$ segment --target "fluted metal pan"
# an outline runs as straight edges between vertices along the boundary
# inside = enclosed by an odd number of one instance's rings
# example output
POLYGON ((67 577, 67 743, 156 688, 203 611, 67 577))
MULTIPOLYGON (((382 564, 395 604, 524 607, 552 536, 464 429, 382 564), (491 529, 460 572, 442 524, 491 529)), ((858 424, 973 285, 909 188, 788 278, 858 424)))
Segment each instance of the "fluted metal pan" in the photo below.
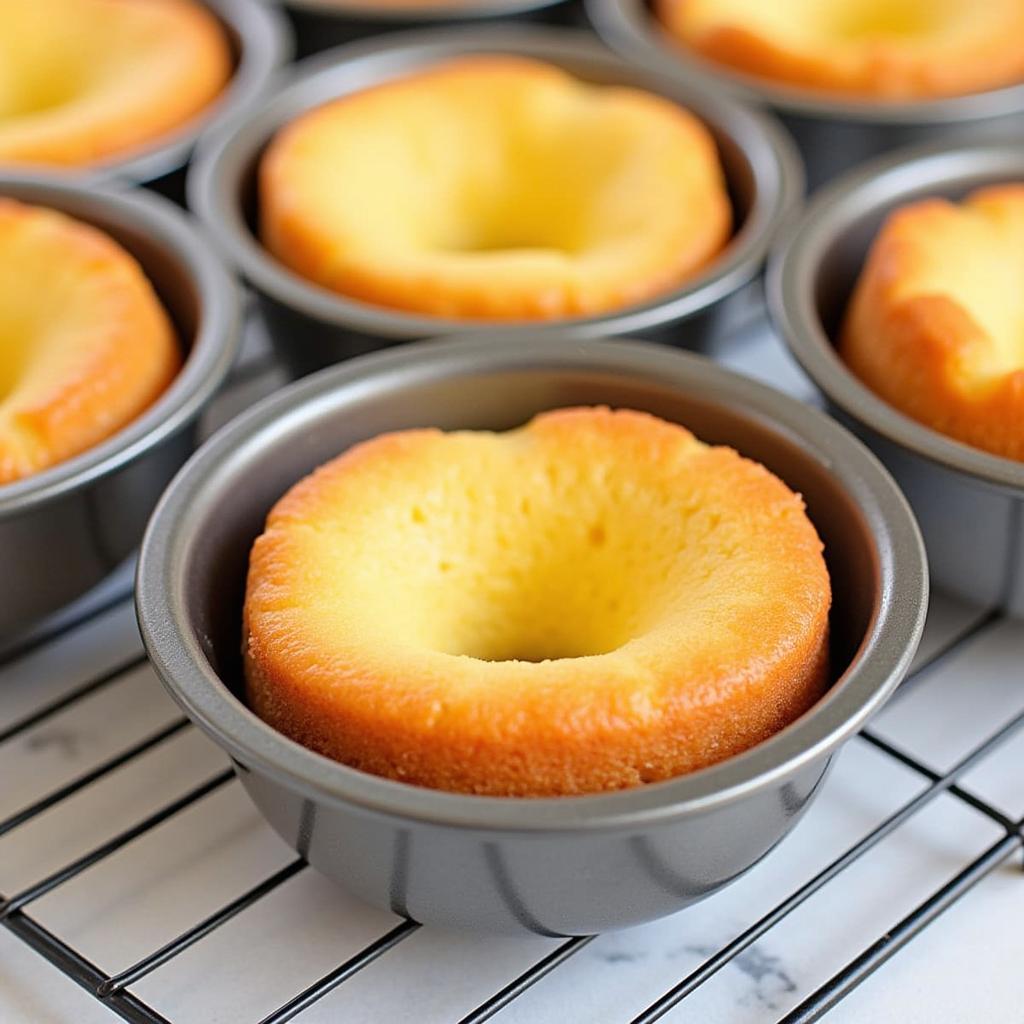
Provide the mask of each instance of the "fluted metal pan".
POLYGON ((661 27, 646 0, 585 0, 588 16, 602 38, 612 47, 632 59, 660 69, 687 82, 697 82, 774 112, 796 139, 805 162, 809 187, 814 189, 858 163, 892 149, 950 137, 996 137, 1024 131, 1024 84, 960 96, 913 102, 875 101, 820 93, 776 83, 740 73, 689 52, 661 27))
MULTIPOLYGON (((188 178, 189 201, 259 295, 267 325, 279 354, 296 376, 403 340, 472 333, 484 326, 478 321, 444 319, 384 309, 338 295, 301 278, 271 257, 258 240, 255 208, 256 174, 260 155, 276 131, 297 116, 332 99, 466 53, 510 53, 548 61, 587 81, 638 86, 667 96, 696 112, 716 137, 732 195, 738 227, 726 250, 710 267, 679 288, 649 303, 605 316, 561 321, 558 327, 576 339, 640 333, 673 343, 697 345, 734 327, 761 305, 759 276, 770 242, 794 211, 802 193, 802 172, 791 143, 771 118, 756 113, 704 86, 675 83, 665 76, 616 57, 585 33, 550 28, 506 26, 500 29, 469 29, 402 34, 343 47, 301 63, 289 83, 273 100, 203 146, 188 178)), ((534 334, 537 323, 506 326, 502 334, 514 344, 534 334)))
POLYGON ((970 447, 930 429, 889 406, 856 378, 839 358, 833 340, 870 245, 888 214, 904 204, 934 195, 956 200, 974 189, 996 183, 1024 181, 1024 144, 1010 143, 952 148, 942 144, 916 148, 883 158, 849 174, 816 197, 773 256, 768 287, 772 319, 799 362, 823 392, 834 414, 865 439, 891 470, 912 503, 925 538, 935 585, 973 601, 1024 614, 1024 464, 970 447))
POLYGON ((915 650, 925 616, 927 581, 923 549, 911 512, 886 471, 856 439, 818 411, 690 353, 635 341, 578 342, 551 334, 507 346, 499 335, 405 346, 322 371, 262 402, 208 441, 170 486, 147 531, 138 569, 137 610, 149 656, 169 692, 191 718, 228 752, 249 795, 279 834, 317 868, 372 903, 424 922, 491 931, 578 935, 636 923, 674 912, 716 890, 757 862, 794 826, 817 791, 833 753, 877 710, 903 676, 915 650), (685 777, 613 793, 551 799, 492 798, 433 791, 360 772, 311 752, 270 728, 245 707, 240 665, 241 610, 248 553, 275 499, 312 468, 361 440, 387 430, 415 427, 512 428, 544 409, 595 402, 642 410, 685 424, 707 441, 729 444, 766 465, 802 493, 824 544, 835 599, 831 625, 834 680, 826 696, 799 720, 747 753, 685 777))
POLYGON ((0 638, 26 628, 91 588, 126 558, 139 543, 146 521, 163 489, 194 448, 194 422, 227 373, 239 343, 239 302, 233 279, 185 215, 169 201, 144 190, 116 191, 35 175, 0 173, 0 196, 57 209, 107 232, 138 259, 172 318, 186 356, 183 368, 164 394, 135 421, 88 451, 19 481, 0 486, 0 638))

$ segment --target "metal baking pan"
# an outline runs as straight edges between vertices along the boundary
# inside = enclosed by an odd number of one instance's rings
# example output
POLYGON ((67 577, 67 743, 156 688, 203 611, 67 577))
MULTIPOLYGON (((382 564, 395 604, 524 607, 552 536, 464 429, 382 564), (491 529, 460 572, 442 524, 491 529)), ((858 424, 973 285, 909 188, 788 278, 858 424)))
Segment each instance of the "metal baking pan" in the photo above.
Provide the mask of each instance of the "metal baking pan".
POLYGON ((88 168, 83 173, 92 180, 106 184, 121 182, 146 184, 176 201, 184 201, 184 169, 201 134, 232 120, 258 104, 267 93, 276 73, 290 58, 294 49, 291 29, 283 15, 276 8, 254 0, 203 0, 225 27, 236 61, 233 75, 223 95, 207 109, 176 132, 151 145, 88 168))
POLYGON ((860 162, 897 147, 923 143, 951 134, 978 139, 1018 133, 1024 130, 1024 83, 982 93, 918 102, 882 102, 836 97, 778 84, 743 74, 707 60, 676 43, 660 25, 645 0, 586 0, 586 9, 593 25, 605 41, 628 57, 689 82, 698 82, 707 88, 715 88, 775 112, 796 139, 805 161, 809 187, 815 188, 860 162))
MULTIPOLYGON (((519 54, 552 62, 589 81, 635 85, 670 97, 693 110, 715 133, 731 189, 739 226, 727 250, 707 271, 661 299, 608 316, 560 321, 558 327, 576 339, 643 332, 660 340, 692 344, 727 331, 760 306, 759 274, 770 243, 779 227, 792 215, 803 190, 799 160, 783 131, 771 120, 703 86, 677 83, 611 54, 587 34, 551 28, 506 26, 498 29, 467 29, 403 34, 342 48, 303 62, 290 83, 273 100, 201 147, 187 181, 190 203, 256 289, 269 331, 282 359, 296 375, 404 340, 471 333, 486 324, 396 312, 349 299, 306 281, 277 262, 262 248, 255 231, 255 176, 261 152, 277 130, 303 112, 326 101, 461 54, 495 52, 519 54)), ((536 333, 538 323, 503 326, 503 334, 515 343, 536 333)))
POLYGON ((295 31, 297 54, 305 56, 339 45, 380 33, 405 29, 480 24, 497 19, 558 24, 583 24, 583 15, 575 0, 435 0, 429 3, 422 0, 388 0, 377 2, 370 0, 286 0, 284 5, 295 31))
POLYGON ((165 199, 142 190, 118 192, 31 174, 0 173, 0 195, 60 210, 109 233, 139 260, 174 322, 188 358, 168 390, 136 420, 104 442, 51 468, 0 487, 0 564, 3 576, 0 603, 0 638, 25 628, 91 588, 127 557, 140 541, 147 518, 163 489, 194 447, 193 424, 227 373, 238 346, 240 314, 236 288, 229 274, 179 209, 165 199))
POLYGON ((899 206, 931 195, 956 199, 978 187, 1001 182, 1024 180, 1024 144, 1008 144, 953 148, 934 144, 891 155, 860 168, 820 193, 780 246, 772 261, 768 287, 772 319, 798 360, 824 394, 834 414, 862 436, 890 468, 914 507, 925 538, 934 584, 971 600, 1024 615, 1024 463, 990 454, 945 437, 889 406, 856 378, 839 358, 832 341, 869 248, 886 216, 899 206))
POLYGON ((372 903, 424 922, 502 932, 582 935, 673 913, 721 887, 758 861, 792 828, 818 789, 833 753, 876 711, 904 674, 917 645, 926 611, 927 577, 923 546, 907 504, 882 466, 850 434, 816 410, 695 355, 636 341, 578 343, 563 336, 541 334, 511 346, 499 335, 410 345, 326 370, 262 401, 208 441, 177 477, 155 512, 143 544, 137 576, 137 608, 144 640, 155 669, 176 701, 231 757, 244 787, 273 827, 314 866, 372 903), (554 799, 501 799, 437 792, 365 774, 313 753, 266 726, 241 702, 241 607, 249 549, 275 499, 314 467, 361 439, 401 427, 511 428, 546 408, 595 403, 638 409, 684 423, 707 441, 729 444, 767 465, 802 493, 823 540, 833 586, 832 659, 836 678, 828 694, 801 719, 749 752, 688 776, 621 792, 554 799))

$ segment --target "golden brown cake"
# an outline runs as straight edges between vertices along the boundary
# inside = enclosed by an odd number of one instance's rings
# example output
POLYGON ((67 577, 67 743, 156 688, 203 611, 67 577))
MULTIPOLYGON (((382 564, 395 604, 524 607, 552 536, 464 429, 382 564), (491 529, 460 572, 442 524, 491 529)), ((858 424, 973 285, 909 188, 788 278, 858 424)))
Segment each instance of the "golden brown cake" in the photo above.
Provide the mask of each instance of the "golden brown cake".
POLYGON ((765 468, 724 447, 708 447, 683 428, 639 412, 579 407, 548 413, 509 433, 412 430, 381 436, 350 449, 297 484, 276 504, 252 550, 244 609, 244 662, 250 706, 269 724, 303 745, 364 771, 437 789, 503 796, 583 794, 662 780, 715 763, 767 738, 805 711, 825 688, 830 587, 820 541, 797 496, 765 468))
POLYGON ((889 100, 923 100, 993 89, 1024 80, 1024 5, 1017 0, 771 0, 654 0, 657 15, 672 39, 710 60, 746 74, 805 89, 889 100))
POLYGON ((714 142, 701 121, 668 100, 636 89, 589 86, 553 66, 517 57, 491 56, 455 60, 329 103, 297 118, 272 140, 260 167, 261 236, 268 250, 287 267, 316 284, 361 301, 400 310, 460 319, 533 320, 594 315, 642 302, 674 288, 706 266, 724 246, 730 234, 731 210, 714 142))
POLYGON ((225 32, 214 16, 197 0, 0 0, 0 164, 30 164, 82 167, 129 155, 174 133, 219 97, 231 74, 231 54, 225 32))
POLYGON ((0 198, 0 485, 48 468, 97 444, 131 422, 159 396, 173 378, 181 363, 179 348, 166 313, 134 258, 103 232, 55 211, 0 198))
POLYGON ((890 216, 873 244, 849 306, 840 341, 840 354, 857 376, 889 404, 935 430, 973 446, 1013 459, 1024 460, 1024 183, 982 188, 957 205, 943 199, 930 199, 908 205, 890 216))

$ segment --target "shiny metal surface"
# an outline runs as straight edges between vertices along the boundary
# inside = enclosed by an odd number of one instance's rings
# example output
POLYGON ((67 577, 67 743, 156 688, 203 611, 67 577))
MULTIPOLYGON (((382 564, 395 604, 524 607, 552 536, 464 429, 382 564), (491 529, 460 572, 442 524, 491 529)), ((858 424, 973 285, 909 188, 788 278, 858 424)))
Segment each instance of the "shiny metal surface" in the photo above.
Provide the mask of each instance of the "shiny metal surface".
POLYGON ((238 418, 202 447, 171 485, 151 521, 140 556, 136 600, 143 637, 156 671, 177 703, 232 757, 244 786, 274 828, 313 865, 373 903, 425 922, 494 931, 583 934, 667 915, 713 891, 755 863, 794 825, 815 793, 834 751, 878 709, 906 671, 920 636, 927 597, 927 576, 920 536, 904 500, 877 461, 845 431, 815 410, 694 355, 634 341, 580 343, 555 334, 524 341, 496 332, 479 338, 416 344, 332 368, 282 390, 238 418), (312 468, 355 442, 386 430, 429 425, 444 428, 509 428, 543 409, 593 402, 640 409, 681 421, 708 441, 728 443, 769 466, 802 494, 825 542, 834 595, 832 646, 836 680, 825 698, 800 720, 746 754, 685 777, 623 792, 564 799, 498 799, 437 792, 367 775, 308 751, 263 724, 241 701, 240 614, 248 552, 273 501, 312 468))
POLYGON ((709 61, 673 42, 660 26, 645 0, 585 0, 588 16, 601 37, 623 55, 687 82, 698 82, 775 112, 797 141, 805 162, 809 187, 813 189, 860 162, 897 147, 923 143, 952 135, 980 139, 1019 136, 1024 127, 1024 84, 957 97, 917 102, 876 102, 823 95, 752 77, 709 61))
POLYGON ((286 0, 284 5, 295 31, 298 55, 305 56, 339 45, 384 32, 406 29, 481 24, 500 18, 503 24, 510 20, 559 24, 583 24, 582 8, 573 0, 437 0, 431 3, 414 0, 404 2, 374 3, 369 0, 286 0))
POLYGON ((925 537, 934 584, 983 604, 1003 606, 1016 615, 1024 614, 1024 464, 960 444, 913 420, 886 404, 849 372, 833 347, 833 338, 870 245, 886 216, 900 205, 928 196, 960 197, 975 188, 1000 182, 1024 180, 1024 143, 968 147, 929 146, 898 153, 860 168, 818 195, 772 257, 768 286, 772 318, 797 359, 827 397, 834 413, 861 435, 888 465, 912 503, 925 537))
POLYGON ((83 175, 93 181, 147 183, 175 199, 183 198, 183 169, 201 135, 227 123, 257 105, 267 94, 275 75, 292 54, 293 41, 290 26, 277 8, 254 0, 203 0, 224 25, 235 53, 236 65, 231 81, 222 96, 205 111, 172 134, 153 144, 87 169, 83 175))
MULTIPOLYGON (((326 101, 460 54, 490 52, 520 54, 550 61, 589 81, 637 85, 671 97, 699 114, 715 133, 732 192, 740 226, 722 257, 691 282, 654 302, 606 316, 559 322, 561 332, 578 339, 643 332, 674 343, 695 345, 741 320, 759 300, 757 277, 771 240, 793 212, 803 190, 799 161, 787 138, 774 122, 703 86, 678 82, 616 57, 583 33, 549 28, 506 27, 499 29, 461 29, 404 34, 341 48, 302 63, 290 83, 270 103, 202 146, 189 175, 189 201, 260 295, 265 319, 283 360, 298 374, 401 341, 440 335, 465 335, 488 325, 392 311, 351 300, 314 285, 278 264, 261 246, 254 231, 255 175, 260 153, 275 132, 299 114, 326 101)), ((536 323, 501 327, 508 337, 526 339, 539 328, 536 323)))
POLYGON ((188 355, 184 367, 166 392, 144 414, 106 441, 52 468, 0 488, 0 637, 25 628, 95 585, 137 546, 152 508, 164 487, 192 450, 194 421, 226 375, 238 346, 240 314, 236 286, 184 215, 167 200, 141 191, 117 192, 36 175, 0 173, 0 195, 56 208, 107 231, 139 260, 173 319, 188 355))

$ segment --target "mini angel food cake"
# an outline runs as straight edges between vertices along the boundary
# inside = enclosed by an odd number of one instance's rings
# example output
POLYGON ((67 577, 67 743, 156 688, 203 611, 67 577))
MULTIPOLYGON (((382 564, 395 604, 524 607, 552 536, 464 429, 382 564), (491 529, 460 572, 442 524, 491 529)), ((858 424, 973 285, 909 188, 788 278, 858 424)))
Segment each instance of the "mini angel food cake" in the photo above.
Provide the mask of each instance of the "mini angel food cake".
POLYGON ((267 723, 304 745, 363 771, 438 789, 503 797, 584 794, 662 780, 715 763, 768 738, 816 702, 825 687, 830 586, 819 539, 800 498, 763 467, 724 447, 708 447, 680 426, 637 412, 579 407, 547 413, 508 434, 415 430, 386 434, 350 449, 297 484, 274 507, 251 555, 244 610, 244 661, 249 703, 267 723))
POLYGON ((1024 460, 1024 184, 1010 184, 977 190, 961 203, 930 199, 908 205, 890 217, 875 240, 849 306, 840 341, 840 354, 859 378, 888 403, 931 428, 967 444, 1011 459, 1024 460))
POLYGON ((197 0, 0 0, 0 164, 31 164, 78 167, 102 162, 158 142, 194 117, 218 97, 231 74, 231 54, 226 35, 216 18, 197 0))
POLYGON ((595 315, 643 302, 678 286, 713 260, 731 235, 731 209, 714 141, 700 120, 667 99, 637 89, 589 85, 550 65, 509 55, 462 58, 336 100, 300 116, 272 140, 260 167, 261 238, 269 251, 287 267, 308 280, 356 300, 404 311, 459 319, 534 320, 595 315))
POLYGON ((160 395, 176 374, 181 362, 179 348, 166 313, 135 259, 105 233, 55 211, 0 197, 0 484, 8 483, 59 463, 101 442, 134 419, 160 395))
POLYGON ((754 76, 806 89, 891 100, 923 100, 992 89, 1024 80, 1024 5, 1017 0, 773 0, 655 0, 656 13, 667 31, 679 43, 710 60, 754 76))

